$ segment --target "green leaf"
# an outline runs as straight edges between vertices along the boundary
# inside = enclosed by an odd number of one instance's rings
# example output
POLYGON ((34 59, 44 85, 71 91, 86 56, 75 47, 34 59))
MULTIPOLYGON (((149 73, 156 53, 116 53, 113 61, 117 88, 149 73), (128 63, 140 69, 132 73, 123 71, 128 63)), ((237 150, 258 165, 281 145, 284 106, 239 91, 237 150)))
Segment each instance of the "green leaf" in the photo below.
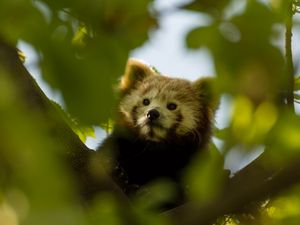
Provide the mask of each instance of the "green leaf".
POLYGON ((72 40, 72 43, 76 46, 80 47, 84 47, 86 44, 86 40, 84 39, 86 39, 88 35, 87 34, 88 30, 87 32, 87 27, 83 25, 79 27, 72 40))
POLYGON ((113 115, 112 110, 115 100, 115 95, 113 92, 113 88, 118 78, 123 72, 127 58, 127 53, 123 50, 121 45, 115 40, 100 40, 92 44, 88 44, 84 52, 78 53, 77 57, 73 48, 66 43, 58 43, 52 42, 52 44, 48 43, 44 50, 47 54, 44 55, 42 63, 43 74, 46 80, 55 88, 60 90, 63 96, 66 106, 67 111, 86 124, 98 124, 105 121, 113 115))
POLYGON ((41 37, 48 34, 48 31, 45 20, 42 15, 40 11, 31 3, 27 0, 20 1, 12 0, 14 1, 6 0, 0 0, 0 24, 1 30, 0 32, 1 36, 11 43, 17 43, 21 39, 31 42, 35 39, 36 35, 41 37))
POLYGON ((112 132, 114 125, 114 121, 112 119, 108 119, 107 122, 101 124, 100 127, 104 129, 106 132, 108 134, 112 132))
POLYGON ((148 30, 156 26, 156 20, 151 17, 148 8, 149 0, 135 0, 128 2, 120 1, 101 0, 75 1, 74 2, 64 1, 56 2, 44 0, 48 4, 53 16, 51 23, 44 28, 51 34, 41 40, 39 36, 34 46, 38 46, 43 77, 53 89, 57 89, 61 92, 68 112, 77 118, 83 123, 95 125, 100 124, 104 122, 113 115, 116 97, 113 88, 116 84, 119 78, 124 72, 127 59, 131 50, 143 44, 148 37, 148 30))
POLYGON ((294 91, 299 91, 300 89, 300 76, 296 76, 294 82, 294 91))
POLYGON ((212 14, 220 14, 225 7, 227 6, 230 1, 231 0, 219 0, 215 1, 207 0, 195 0, 183 6, 182 8, 189 10, 201 12, 206 12, 212 14))
POLYGON ((229 127, 225 127, 227 128, 219 129, 215 128, 214 131, 214 135, 215 137, 220 139, 223 140, 227 137, 229 132, 230 132, 230 128, 229 127))
POLYGON ((51 102, 64 120, 74 132, 78 135, 82 142, 85 142, 88 136, 89 137, 95 137, 95 132, 93 127, 91 126, 83 125, 81 124, 74 118, 68 113, 57 103, 53 101, 51 102))
POLYGON ((215 38, 218 34, 216 28, 216 26, 212 25, 210 26, 204 26, 196 28, 189 32, 189 33, 186 39, 187 47, 196 49, 198 48, 211 46, 212 44, 215 40, 215 38))
POLYGON ((205 153, 194 158, 192 162, 187 170, 184 178, 185 184, 188 188, 188 194, 192 200, 196 200, 202 203, 206 203, 210 201, 217 196, 224 182, 227 175, 222 168, 223 162, 222 163, 223 158, 221 158, 219 152, 217 155, 217 150, 212 150, 209 154, 205 153))
POLYGON ((122 211, 121 211, 118 203, 116 200, 115 196, 112 195, 108 193, 101 193, 94 202, 92 206, 88 212, 89 219, 90 223, 87 224, 97 224, 116 225, 120 225, 124 224, 121 215, 122 215, 122 211))
POLYGON ((26 54, 25 56, 24 52, 20 51, 22 50, 17 49, 18 56, 22 63, 24 63, 26 59, 26 54))

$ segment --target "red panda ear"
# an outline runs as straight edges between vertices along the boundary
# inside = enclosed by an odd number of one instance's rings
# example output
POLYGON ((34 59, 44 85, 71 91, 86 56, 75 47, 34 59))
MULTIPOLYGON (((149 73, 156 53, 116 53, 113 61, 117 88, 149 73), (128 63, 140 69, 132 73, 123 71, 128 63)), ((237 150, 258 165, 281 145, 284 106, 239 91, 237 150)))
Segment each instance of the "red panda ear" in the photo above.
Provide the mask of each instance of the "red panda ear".
POLYGON ((137 60, 133 59, 129 59, 126 66, 125 73, 122 78, 120 84, 120 89, 122 93, 126 92, 134 87, 138 81, 142 81, 145 77, 153 75, 156 75, 155 71, 149 66, 137 60))
POLYGON ((193 86, 198 94, 199 94, 200 100, 202 102, 208 107, 212 110, 215 111, 218 107, 220 99, 220 97, 216 89, 215 79, 211 77, 204 77, 197 80, 193 83, 193 86))

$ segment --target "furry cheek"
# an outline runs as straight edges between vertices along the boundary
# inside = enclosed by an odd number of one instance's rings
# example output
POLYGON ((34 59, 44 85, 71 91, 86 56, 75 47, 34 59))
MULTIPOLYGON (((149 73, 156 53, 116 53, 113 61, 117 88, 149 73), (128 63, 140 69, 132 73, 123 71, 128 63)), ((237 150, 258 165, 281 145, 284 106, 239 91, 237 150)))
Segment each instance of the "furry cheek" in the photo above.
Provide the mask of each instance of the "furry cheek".
POLYGON ((135 116, 132 115, 136 114, 138 104, 139 98, 137 98, 135 94, 125 96, 123 99, 122 98, 119 105, 119 109, 120 111, 124 116, 125 121, 133 125, 134 125, 135 122, 134 119, 135 116))
POLYGON ((176 133, 179 135, 184 135, 190 132, 192 132, 197 129, 197 125, 199 122, 199 116, 200 112, 197 111, 199 110, 196 110, 190 107, 182 107, 181 112, 183 116, 181 121, 178 124, 178 128, 177 126, 176 133))

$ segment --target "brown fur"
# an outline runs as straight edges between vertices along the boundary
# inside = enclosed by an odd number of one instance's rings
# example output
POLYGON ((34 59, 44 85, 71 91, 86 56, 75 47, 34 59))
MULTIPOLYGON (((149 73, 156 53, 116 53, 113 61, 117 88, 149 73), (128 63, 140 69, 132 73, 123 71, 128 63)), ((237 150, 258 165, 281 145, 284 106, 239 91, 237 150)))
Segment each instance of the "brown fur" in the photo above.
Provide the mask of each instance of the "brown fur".
POLYGON ((198 152, 206 148, 211 138, 211 130, 214 117, 214 113, 217 106, 217 101, 212 92, 212 78, 201 78, 195 82, 191 82, 185 79, 173 78, 161 75, 152 68, 136 60, 130 59, 119 86, 120 94, 119 113, 113 133, 106 139, 104 143, 99 149, 109 157, 113 155, 114 160, 116 167, 112 174, 126 193, 131 194, 135 192, 130 187, 135 186, 139 187, 159 178, 167 178, 179 184, 180 177, 183 169, 188 165, 192 157, 198 152), (149 111, 155 111, 153 116, 158 116, 153 119, 149 111), (120 179, 120 170, 122 175, 120 179))
MULTIPOLYGON (((182 120, 176 129, 175 133, 179 136, 183 136, 189 133, 201 136, 203 141, 203 136, 209 136, 210 127, 214 116, 214 112, 217 104, 215 99, 212 94, 211 86, 211 78, 202 78, 194 82, 183 79, 162 76, 146 65, 136 60, 129 60, 126 70, 121 82, 120 119, 124 125, 131 129, 136 129, 136 125, 131 113, 133 109, 136 111, 141 107, 141 115, 137 116, 142 116, 147 107, 143 107, 142 102, 143 98, 152 98, 154 100, 159 100, 159 102, 151 108, 159 108, 160 112, 171 120, 175 121, 175 112, 169 112, 161 103, 175 102, 178 106, 176 112, 180 112, 182 116, 182 120)), ((166 129, 171 127, 171 123, 166 117, 164 122, 162 117, 161 122, 163 126, 165 121, 166 129)), ((168 137, 162 134, 157 141, 165 141, 168 137)), ((147 134, 143 134, 141 130, 137 132, 147 140, 147 134)))

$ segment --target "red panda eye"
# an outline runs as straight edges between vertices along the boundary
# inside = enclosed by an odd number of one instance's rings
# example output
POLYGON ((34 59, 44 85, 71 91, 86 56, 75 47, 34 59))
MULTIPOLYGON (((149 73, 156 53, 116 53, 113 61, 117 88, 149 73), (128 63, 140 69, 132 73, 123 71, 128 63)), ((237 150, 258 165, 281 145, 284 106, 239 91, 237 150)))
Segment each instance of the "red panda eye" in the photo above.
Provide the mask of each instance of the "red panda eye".
POLYGON ((146 99, 143 100, 143 105, 148 106, 150 104, 150 100, 146 98, 146 99))
POLYGON ((177 107, 178 106, 174 103, 169 103, 168 105, 167 103, 167 108, 170 110, 175 110, 177 107))

